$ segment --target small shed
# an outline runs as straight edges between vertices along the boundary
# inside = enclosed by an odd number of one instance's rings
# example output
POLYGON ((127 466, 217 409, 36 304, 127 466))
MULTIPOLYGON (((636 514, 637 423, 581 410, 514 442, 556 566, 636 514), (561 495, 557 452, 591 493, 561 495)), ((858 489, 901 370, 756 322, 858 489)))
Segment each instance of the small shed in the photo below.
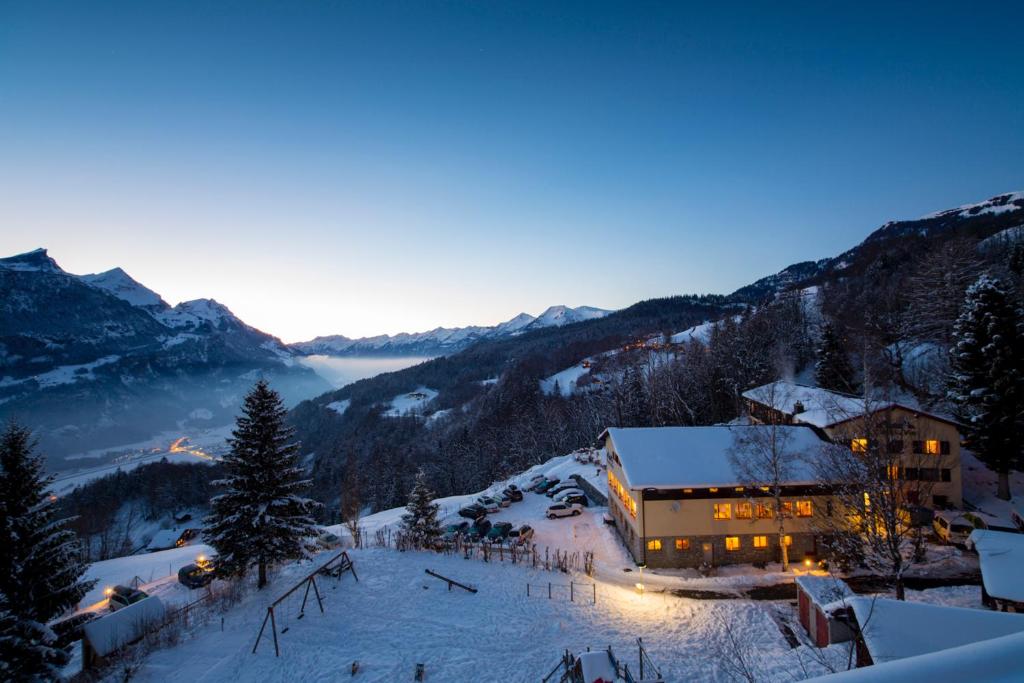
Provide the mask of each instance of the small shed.
POLYGON ((981 609, 953 607, 904 601, 886 598, 857 597, 850 600, 857 627, 857 666, 865 666, 904 659, 1024 632, 1024 615, 998 613, 981 609))
POLYGON ((801 624, 817 647, 827 647, 831 644, 850 640, 854 636, 846 618, 849 599, 855 597, 854 593, 843 580, 830 576, 822 576, 806 574, 796 577, 799 616, 801 624))
POLYGON ((158 597, 150 596, 136 603, 127 606, 88 623, 83 627, 82 654, 83 669, 87 669, 102 666, 110 655, 124 647, 138 641, 148 632, 158 627, 165 617, 165 607, 158 597))
POLYGON ((1024 535, 1020 534, 990 530, 975 529, 968 539, 968 546, 973 548, 978 552, 982 578, 982 603, 988 607, 998 611, 1024 613, 1024 535))

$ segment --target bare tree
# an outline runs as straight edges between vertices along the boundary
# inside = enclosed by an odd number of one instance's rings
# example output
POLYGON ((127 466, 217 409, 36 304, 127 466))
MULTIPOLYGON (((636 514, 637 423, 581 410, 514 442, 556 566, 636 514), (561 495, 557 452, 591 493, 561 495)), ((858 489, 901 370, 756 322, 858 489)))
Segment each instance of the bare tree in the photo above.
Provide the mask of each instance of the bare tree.
POLYGON ((897 599, 905 599, 905 574, 911 566, 925 561, 922 530, 913 523, 912 514, 915 507, 929 498, 934 482, 939 479, 939 469, 922 458, 905 454, 909 425, 897 418, 889 404, 864 398, 863 411, 844 422, 846 427, 833 435, 834 443, 824 446, 816 463, 818 481, 832 491, 832 508, 830 513, 815 519, 835 558, 842 563, 859 565, 889 579, 895 586, 897 599))
POLYGON ((352 537, 353 547, 361 547, 361 536, 362 530, 360 526, 361 510, 363 504, 359 468, 357 464, 355 454, 349 453, 345 465, 340 501, 340 509, 342 521, 352 537))
POLYGON ((786 539, 786 514, 782 498, 785 486, 797 479, 808 470, 808 455, 796 446, 793 428, 787 428, 780 423, 781 408, 787 401, 786 384, 774 383, 767 387, 761 399, 772 408, 765 424, 754 427, 733 427, 733 444, 728 455, 733 471, 740 483, 748 489, 765 492, 773 501, 781 552, 782 570, 789 571, 789 560, 786 539))

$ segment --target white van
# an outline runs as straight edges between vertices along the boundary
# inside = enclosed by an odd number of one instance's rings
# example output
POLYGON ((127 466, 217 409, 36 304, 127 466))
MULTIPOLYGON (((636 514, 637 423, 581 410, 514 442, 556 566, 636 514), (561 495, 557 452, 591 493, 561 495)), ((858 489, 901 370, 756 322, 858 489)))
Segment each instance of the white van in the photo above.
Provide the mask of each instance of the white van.
POLYGON ((982 518, 968 512, 940 511, 935 514, 933 522, 933 527, 940 540, 952 544, 964 544, 972 531, 977 528, 986 529, 987 525, 982 518))

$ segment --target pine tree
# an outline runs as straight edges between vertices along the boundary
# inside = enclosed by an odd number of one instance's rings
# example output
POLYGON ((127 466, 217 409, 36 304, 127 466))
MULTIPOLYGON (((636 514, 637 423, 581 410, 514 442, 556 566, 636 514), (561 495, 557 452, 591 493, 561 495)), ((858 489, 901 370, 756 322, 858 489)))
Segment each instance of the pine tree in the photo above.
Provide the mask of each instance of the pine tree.
POLYGON ((222 461, 228 477, 213 483, 226 487, 225 491, 211 499, 212 513, 206 520, 205 539, 218 552, 217 571, 222 576, 244 576, 250 567, 259 567, 258 588, 267 585, 267 567, 274 563, 303 557, 314 549, 310 540, 316 534, 312 515, 319 504, 298 494, 310 487, 310 481, 302 479, 303 471, 298 462, 299 445, 290 441, 295 431, 284 423, 286 412, 280 397, 264 380, 260 380, 245 398, 243 409, 229 443, 230 451, 222 461))
POLYGON ((1009 469, 1024 469, 1022 412, 1024 408, 1024 334, 1021 311, 1015 310, 1007 293, 998 280, 984 274, 967 291, 963 309, 954 327, 955 346, 950 351, 952 371, 948 397, 957 405, 958 416, 964 424, 968 442, 979 458, 998 474, 998 497, 1010 500, 1009 469))
POLYGON ((438 519, 439 505, 433 502, 435 497, 434 493, 427 483, 425 473, 422 469, 417 472, 414 486, 410 494, 405 513, 402 517, 402 530, 409 535, 415 544, 421 547, 432 547, 442 534, 442 530, 438 519))
POLYGON ((46 490, 53 479, 44 475, 42 459, 33 454, 34 447, 29 430, 11 423, 0 436, 0 547, 3 551, 0 555, 0 680, 51 680, 59 677, 60 669, 69 659, 69 653, 56 645, 54 633, 46 624, 76 605, 96 582, 79 581, 87 566, 80 559, 80 549, 73 533, 65 527, 65 520, 54 520, 54 507, 46 490))
POLYGON ((826 323, 822 330, 821 340, 817 349, 817 359, 815 367, 815 380, 818 386, 831 390, 842 391, 851 391, 853 387, 853 370, 846 353, 842 347, 838 336, 831 323, 826 323))

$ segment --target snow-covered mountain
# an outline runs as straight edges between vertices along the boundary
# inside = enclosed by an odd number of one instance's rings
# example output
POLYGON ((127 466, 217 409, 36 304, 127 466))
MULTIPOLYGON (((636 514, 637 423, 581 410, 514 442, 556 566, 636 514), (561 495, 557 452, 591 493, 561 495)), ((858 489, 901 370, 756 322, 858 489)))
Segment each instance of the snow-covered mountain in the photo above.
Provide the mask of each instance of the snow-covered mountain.
POLYGON ((376 336, 354 339, 340 335, 324 336, 290 345, 291 349, 307 355, 318 354, 337 356, 413 356, 448 355, 461 350, 482 339, 492 339, 512 336, 547 327, 555 327, 604 317, 612 311, 586 306, 574 308, 559 305, 550 307, 538 316, 522 313, 509 320, 493 326, 473 326, 458 328, 439 327, 426 332, 376 336))
POLYGON ((731 297, 740 301, 755 303, 783 291, 810 286, 829 278, 856 276, 882 252, 903 249, 913 249, 914 241, 956 235, 984 239, 1024 224, 1024 190, 997 195, 984 201, 934 212, 916 219, 889 221, 870 234, 863 242, 837 256, 793 264, 779 272, 760 279, 734 292, 731 297))
POLYGON ((36 430, 44 448, 53 454, 141 440, 156 432, 176 428, 198 415, 209 426, 232 419, 245 389, 260 375, 270 378, 286 398, 296 401, 326 390, 330 386, 310 370, 295 362, 295 354, 279 340, 243 323, 224 305, 207 298, 169 306, 161 297, 118 268, 102 273, 79 276, 65 272, 42 248, 22 255, 0 259, 0 418, 16 415, 36 430))

